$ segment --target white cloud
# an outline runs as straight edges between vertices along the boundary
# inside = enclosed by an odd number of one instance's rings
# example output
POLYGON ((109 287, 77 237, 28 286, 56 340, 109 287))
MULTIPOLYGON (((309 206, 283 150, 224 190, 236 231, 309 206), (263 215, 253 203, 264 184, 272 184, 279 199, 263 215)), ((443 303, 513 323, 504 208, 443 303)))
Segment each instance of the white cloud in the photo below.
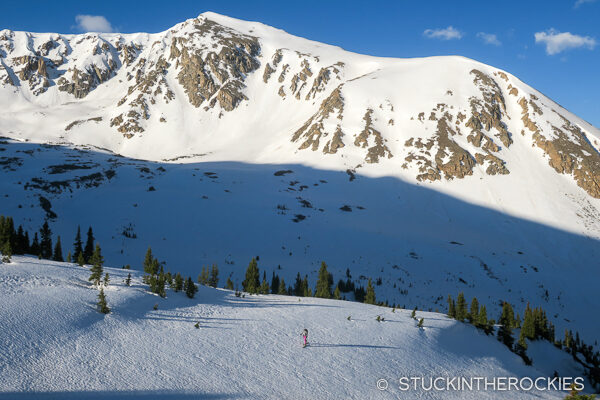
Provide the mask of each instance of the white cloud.
POLYGON ((545 32, 539 32, 535 33, 535 42, 545 44, 546 46, 546 53, 549 55, 554 55, 569 49, 584 47, 591 50, 598 44, 594 38, 587 36, 581 36, 572 34, 569 32, 560 32, 552 28, 545 32))
POLYGON ((104 16, 82 15, 77 15, 75 18, 77 24, 76 27, 79 30, 85 32, 113 32, 114 30, 112 26, 108 20, 104 16))
POLYGON ((584 4, 591 3, 593 3, 597 1, 598 0, 577 0, 575 3, 574 8, 578 8, 580 6, 584 4))
POLYGON ((463 37, 463 33, 451 26, 446 27, 448 28, 440 29, 426 29, 423 33, 424 36, 431 39, 438 39, 445 40, 460 39, 463 37))
POLYGON ((494 46, 499 46, 502 44, 499 40, 495 34, 492 34, 483 32, 479 32, 476 36, 482 40, 485 44, 496 45, 494 46))

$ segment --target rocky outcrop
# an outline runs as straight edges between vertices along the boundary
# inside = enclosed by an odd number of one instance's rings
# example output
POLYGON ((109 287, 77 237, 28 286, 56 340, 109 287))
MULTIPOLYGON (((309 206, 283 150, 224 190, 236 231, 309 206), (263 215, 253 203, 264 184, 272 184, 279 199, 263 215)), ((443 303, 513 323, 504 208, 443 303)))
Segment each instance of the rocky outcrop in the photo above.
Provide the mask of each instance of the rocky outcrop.
POLYGON ((323 139, 332 134, 332 138, 328 140, 323 149, 324 154, 335 154, 339 148, 344 147, 343 138, 344 135, 340 125, 342 119, 344 104, 343 98, 341 94, 341 89, 343 85, 339 85, 322 103, 318 111, 301 127, 292 136, 292 142, 296 142, 302 140, 299 150, 310 148, 315 152, 319 149, 322 137, 323 139), (324 126, 324 122, 329 119, 332 114, 337 114, 336 117, 340 122, 337 123, 334 132, 327 132, 324 126))
POLYGON ((493 78, 475 69, 470 72, 474 77, 473 81, 483 95, 483 103, 480 99, 474 98, 470 99, 471 112, 471 116, 467 125, 474 131, 484 129, 489 132, 493 129, 496 131, 495 135, 505 147, 509 147, 513 142, 510 134, 507 129, 506 124, 501 120, 506 113, 506 108, 505 101, 500 88, 493 78))
POLYGON ((380 157, 392 158, 393 156, 391 152, 385 143, 386 141, 380 132, 373 127, 373 122, 372 118, 373 110, 368 108, 363 118, 365 122, 365 127, 357 136, 354 142, 355 146, 363 148, 368 148, 365 160, 368 163, 375 163, 379 162, 380 157))
POLYGON ((257 38, 239 33, 205 18, 199 18, 194 23, 194 29, 185 35, 173 39, 169 60, 173 60, 179 71, 177 78, 192 105, 199 108, 205 101, 211 109, 217 104, 226 111, 231 111, 243 100, 247 98, 243 93, 245 76, 259 68, 258 57, 260 48, 257 38), (213 48, 208 49, 204 46, 194 45, 199 41, 208 36, 214 44, 213 48), (221 49, 215 52, 214 48, 221 49))

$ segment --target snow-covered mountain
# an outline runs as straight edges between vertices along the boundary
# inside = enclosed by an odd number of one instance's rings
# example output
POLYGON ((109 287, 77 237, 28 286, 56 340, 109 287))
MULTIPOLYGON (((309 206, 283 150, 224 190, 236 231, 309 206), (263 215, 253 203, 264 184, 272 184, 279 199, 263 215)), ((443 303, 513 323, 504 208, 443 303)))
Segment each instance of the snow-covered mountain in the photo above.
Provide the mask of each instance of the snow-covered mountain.
MULTIPOLYGON (((104 291, 111 313, 107 315, 96 312, 97 291, 87 280, 90 270, 72 264, 43 261, 28 257, 14 257, 11 264, 0 264, 0 314, 2 318, 0 333, 0 396, 4 399, 286 399, 380 399, 412 398, 443 399, 561 399, 567 393, 555 390, 501 391, 491 389, 483 390, 400 390, 400 377, 423 377, 427 388, 430 378, 447 377, 493 379, 497 377, 552 377, 555 370, 563 377, 581 377, 581 368, 570 356, 546 342, 531 342, 529 352, 535 361, 530 367, 492 336, 487 336, 470 325, 458 322, 436 313, 417 312, 417 318, 424 318, 423 329, 418 328, 409 311, 341 301, 273 295, 236 297, 233 292, 201 286, 194 300, 169 290, 165 299, 150 293, 141 282, 141 274, 134 271, 131 287, 124 285, 128 270, 106 268, 112 279, 104 291), (300 334, 305 327, 309 330, 309 346, 303 349, 300 334), (387 390, 377 390, 380 378, 387 381, 387 390), (378 315, 385 319, 381 322, 375 321, 378 315)), ((543 388, 546 380, 537 385, 543 388)))
POLYGON ((377 297, 402 305, 444 309, 445 295, 461 290, 480 299, 496 312, 501 300, 509 300, 521 311, 528 301, 543 306, 555 320, 558 333, 566 327, 578 330, 589 343, 599 338, 600 320, 588 318, 590 309, 598 309, 600 214, 600 131, 508 73, 463 57, 396 59, 365 56, 293 36, 262 24, 206 13, 158 34, 95 34, 71 35, 0 31, 0 135, 6 138, 0 145, 2 211, 31 232, 48 216, 54 232, 72 239, 77 225, 92 225, 109 261, 139 267, 148 244, 174 269, 197 273, 201 265, 216 263, 238 283, 251 256, 259 255, 263 270, 277 270, 290 284, 298 271, 314 282, 321 259, 328 262, 337 281, 349 270, 356 281, 364 285, 366 277, 382 278, 377 297), (136 239, 122 235, 134 230, 136 239))

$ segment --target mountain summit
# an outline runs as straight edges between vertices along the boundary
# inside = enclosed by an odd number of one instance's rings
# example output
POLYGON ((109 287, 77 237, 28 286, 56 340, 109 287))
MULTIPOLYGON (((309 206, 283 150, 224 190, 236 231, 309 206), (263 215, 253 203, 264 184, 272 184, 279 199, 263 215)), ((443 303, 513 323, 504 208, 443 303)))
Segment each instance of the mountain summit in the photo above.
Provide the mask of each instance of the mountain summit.
POLYGON ((263 162, 297 162, 353 169, 380 163, 379 173, 407 176, 422 182, 503 175, 530 168, 526 161, 543 161, 558 174, 567 175, 592 197, 600 198, 599 131, 504 71, 461 57, 435 57, 415 59, 388 59, 354 54, 332 46, 302 39, 259 23, 240 21, 209 12, 160 33, 67 35, 43 33, 0 31, 0 91, 1 95, 0 129, 10 136, 35 140, 102 146, 120 154, 151 160, 173 159, 195 155, 194 159, 263 162))

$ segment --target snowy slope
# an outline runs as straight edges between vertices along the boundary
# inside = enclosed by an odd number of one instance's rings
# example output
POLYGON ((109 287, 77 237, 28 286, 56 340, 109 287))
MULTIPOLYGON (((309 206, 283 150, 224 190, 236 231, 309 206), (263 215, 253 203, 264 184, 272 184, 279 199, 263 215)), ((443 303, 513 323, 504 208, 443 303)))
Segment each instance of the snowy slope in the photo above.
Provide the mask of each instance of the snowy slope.
POLYGON ((545 307, 560 332, 565 328, 577 330, 588 343, 598 339, 600 321, 587 316, 600 305, 597 293, 600 226, 600 132, 507 72, 463 57, 396 59, 360 55, 297 37, 264 25, 206 13, 160 33, 71 35, 0 31, 0 135, 9 139, 0 142, 0 213, 12 216, 32 234, 47 217, 54 233, 61 235, 66 253, 77 225, 93 227, 109 262, 140 268, 143 253, 149 244, 170 269, 182 269, 195 276, 203 265, 215 263, 238 284, 251 257, 259 255, 262 270, 278 272, 289 284, 299 271, 314 284, 319 263, 326 260, 337 281, 349 268, 356 284, 365 285, 367 277, 383 279, 377 290, 379 299, 407 306, 444 310, 446 294, 461 291, 486 303, 495 318, 502 300, 511 301, 521 313, 527 302, 545 307), (41 196, 50 202, 53 214, 40 209, 41 196), (136 232, 137 240, 122 236, 128 226, 136 232))
POLYGON ((3 399, 128 398, 286 399, 326 398, 383 399, 403 397, 435 399, 563 398, 565 392, 459 392, 402 392, 394 382, 402 376, 529 377, 547 376, 548 371, 558 370, 563 376, 582 373, 567 359, 553 364, 554 348, 545 349, 544 365, 528 367, 494 338, 437 313, 417 312, 418 317, 425 317, 424 329, 418 329, 408 310, 397 310, 348 302, 269 295, 238 298, 231 292, 202 287, 194 300, 170 291, 165 299, 148 293, 135 271, 131 288, 122 283, 128 271, 106 268, 113 280, 105 291, 112 313, 105 316, 94 309, 98 291, 87 282, 90 270, 70 264, 49 262, 25 257, 14 257, 12 264, 0 264, 0 315, 2 319, 0 334, 0 395, 3 399), (303 350, 299 333, 308 327, 310 346, 303 350), (390 380, 388 391, 378 391, 375 383, 382 378, 390 380), (385 317, 385 322, 374 321, 377 314, 385 317))

